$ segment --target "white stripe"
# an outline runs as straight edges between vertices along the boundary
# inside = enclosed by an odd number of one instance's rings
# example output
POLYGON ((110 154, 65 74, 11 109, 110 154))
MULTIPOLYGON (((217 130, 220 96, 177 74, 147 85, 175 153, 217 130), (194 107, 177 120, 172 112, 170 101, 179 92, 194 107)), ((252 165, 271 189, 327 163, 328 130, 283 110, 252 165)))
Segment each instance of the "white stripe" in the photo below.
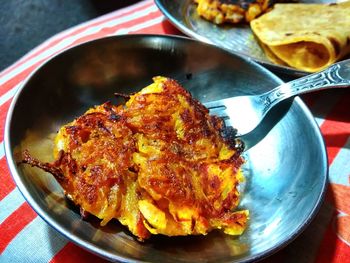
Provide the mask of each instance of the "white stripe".
POLYGON ((149 20, 143 23, 138 24, 129 28, 123 28, 118 30, 114 33, 110 34, 111 35, 117 35, 126 34, 131 32, 136 31, 147 28, 160 23, 165 19, 164 16, 160 16, 151 20, 149 20))
POLYGON ((16 66, 18 64, 25 60, 33 54, 48 46, 54 41, 57 39, 67 36, 71 34, 76 30, 80 28, 88 26, 90 24, 101 22, 110 19, 114 17, 119 16, 136 9, 141 8, 154 1, 146 0, 125 8, 109 13, 88 21, 72 27, 53 36, 45 41, 45 42, 33 49, 25 55, 18 60, 18 61, 8 68, 0 72, 0 76, 7 74, 13 70, 16 66), (6 70, 11 70, 9 71, 5 73, 6 70))
POLYGON ((41 217, 36 217, 33 221, 24 228, 11 242, 7 247, 0 257, 0 262, 5 263, 23 262, 30 263, 45 262, 49 262, 57 252, 61 250, 68 242, 64 237, 60 235, 40 218, 41 217))
POLYGON ((5 220, 8 217, 24 203, 25 201, 19 190, 16 188, 8 194, 5 198, 1 200, 0 205, 0 224, 2 224, 5 220))
POLYGON ((75 41, 83 37, 96 33, 102 29, 102 28, 106 28, 115 26, 147 15, 158 10, 156 6, 153 5, 143 10, 135 12, 129 15, 104 23, 100 25, 89 28, 78 34, 68 38, 64 39, 55 45, 46 50, 39 55, 29 60, 23 64, 16 68, 0 79, 0 85, 1 85, 13 78, 20 73, 25 70, 37 63, 62 50, 66 47, 70 45, 75 41))
POLYGON ((349 163, 350 157, 350 136, 347 141, 345 146, 343 147, 342 148, 333 161, 330 167, 329 172, 329 179, 331 183, 333 183, 345 185, 350 186, 349 178, 350 174, 350 167, 349 163))
POLYGON ((2 105, 14 96, 16 92, 22 83, 22 81, 19 83, 14 87, 9 90, 4 94, 1 96, 0 97, 0 106, 2 105))

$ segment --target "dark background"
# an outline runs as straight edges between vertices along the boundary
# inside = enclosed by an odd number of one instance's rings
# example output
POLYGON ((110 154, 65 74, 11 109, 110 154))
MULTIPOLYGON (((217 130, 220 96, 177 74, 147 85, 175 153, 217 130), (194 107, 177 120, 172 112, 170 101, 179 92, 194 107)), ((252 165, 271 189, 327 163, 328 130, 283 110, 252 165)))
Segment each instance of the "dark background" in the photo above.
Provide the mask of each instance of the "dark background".
POLYGON ((104 14, 137 2, 139 0, 0 0, 0 71, 2 71, 28 52, 52 36, 66 29, 104 14))

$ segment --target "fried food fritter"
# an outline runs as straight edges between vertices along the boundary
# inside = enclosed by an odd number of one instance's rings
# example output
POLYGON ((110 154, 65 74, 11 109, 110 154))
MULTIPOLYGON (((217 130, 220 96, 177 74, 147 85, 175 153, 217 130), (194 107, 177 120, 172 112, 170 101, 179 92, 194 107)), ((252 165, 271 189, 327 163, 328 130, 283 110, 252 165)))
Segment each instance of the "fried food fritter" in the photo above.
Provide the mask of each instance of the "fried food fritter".
POLYGON ((298 0, 193 0, 197 5, 196 12, 203 18, 216 24, 232 23, 233 24, 244 23, 248 23, 263 14, 269 11, 273 7, 274 3, 289 3, 298 2, 298 0))
POLYGON ((244 0, 231 1, 211 0, 194 0, 195 3, 197 3, 197 13, 202 17, 216 24, 231 23, 235 24, 243 22, 249 22, 251 21, 268 10, 270 1, 268 0, 254 0, 250 1, 244 0))
POLYGON ((213 229, 222 229, 226 234, 239 235, 245 230, 248 218, 248 210, 235 211, 239 202, 238 184, 244 179, 240 168, 244 162, 240 149, 236 148, 234 142, 222 136, 224 124, 220 117, 210 116, 207 109, 195 99, 175 81, 164 77, 155 77, 154 83, 131 96, 125 105, 114 105, 107 103, 92 108, 72 122, 62 127, 56 136, 54 154, 56 162, 50 163, 43 163, 31 157, 28 151, 24 153, 23 162, 39 167, 53 174, 64 190, 66 196, 81 208, 82 213, 89 213, 101 219, 101 225, 105 225, 113 218, 118 220, 130 230, 140 240, 148 239, 152 234, 161 234, 170 236, 206 234, 213 229))

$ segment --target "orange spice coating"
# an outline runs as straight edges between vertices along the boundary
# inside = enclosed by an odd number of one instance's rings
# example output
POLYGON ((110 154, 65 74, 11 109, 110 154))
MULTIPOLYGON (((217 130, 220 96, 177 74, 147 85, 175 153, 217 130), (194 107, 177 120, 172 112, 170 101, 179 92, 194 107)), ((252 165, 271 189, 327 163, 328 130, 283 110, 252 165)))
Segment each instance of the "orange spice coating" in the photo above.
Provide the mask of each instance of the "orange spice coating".
POLYGON ((248 211, 235 211, 239 201, 239 192, 237 188, 243 177, 240 168, 244 161, 240 155, 241 151, 235 147, 234 142, 222 136, 225 124, 218 117, 210 116, 208 110, 175 81, 164 77, 155 77, 154 83, 130 97, 126 104, 117 106, 107 103, 91 108, 84 114, 61 128, 55 140, 55 163, 41 163, 25 152, 23 162, 39 167, 53 174, 64 190, 67 197, 80 207, 83 213, 89 213, 101 219, 102 226, 115 217, 132 232, 140 240, 148 239, 152 234, 161 234, 171 236, 205 234, 214 229, 222 229, 226 234, 239 235, 244 231, 248 218, 248 211))

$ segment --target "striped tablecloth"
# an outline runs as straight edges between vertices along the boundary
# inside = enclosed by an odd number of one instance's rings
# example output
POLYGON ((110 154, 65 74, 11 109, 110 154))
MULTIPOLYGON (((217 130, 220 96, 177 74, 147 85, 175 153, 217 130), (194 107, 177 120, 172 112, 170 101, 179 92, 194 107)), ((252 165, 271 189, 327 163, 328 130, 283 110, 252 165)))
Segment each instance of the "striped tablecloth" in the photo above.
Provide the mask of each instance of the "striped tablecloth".
MULTIPOLYGON (((104 261, 70 242, 45 223, 31 208, 25 201, 13 182, 7 166, 3 148, 3 132, 6 115, 13 96, 24 79, 35 69, 47 59, 63 50, 83 42, 111 35, 144 33, 161 34, 180 34, 165 18, 157 8, 154 2, 150 0, 145 0, 131 6, 116 11, 72 28, 54 36, 30 52, 18 61, 0 73, 0 243, 0 262, 100 262, 104 261)), ((303 97, 316 119, 326 142, 329 159, 329 186, 326 199, 317 217, 306 230, 293 242, 285 248, 265 261, 270 262, 350 262, 350 89, 328 91, 309 95, 303 97)))

